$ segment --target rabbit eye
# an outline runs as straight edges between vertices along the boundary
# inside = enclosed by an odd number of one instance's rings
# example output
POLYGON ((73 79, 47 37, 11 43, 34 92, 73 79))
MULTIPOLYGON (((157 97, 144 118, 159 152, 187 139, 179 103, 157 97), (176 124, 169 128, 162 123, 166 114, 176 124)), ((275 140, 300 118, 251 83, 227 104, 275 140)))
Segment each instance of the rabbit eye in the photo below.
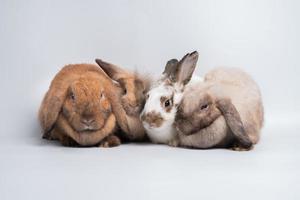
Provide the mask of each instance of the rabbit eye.
POLYGON ((165 101, 165 107, 169 107, 170 105, 170 100, 166 100, 168 101, 165 101))
POLYGON ((72 94, 70 96, 72 100, 75 100, 75 96, 74 93, 70 93, 72 94))
POLYGON ((208 104, 203 105, 201 106, 201 110, 207 109, 208 108, 208 104))
POLYGON ((149 98, 149 94, 147 94, 146 97, 147 100, 149 98))
POLYGON ((105 97, 103 93, 100 94, 100 99, 103 99, 105 97))
POLYGON ((124 92, 124 94, 127 94, 127 91, 125 87, 124 92))

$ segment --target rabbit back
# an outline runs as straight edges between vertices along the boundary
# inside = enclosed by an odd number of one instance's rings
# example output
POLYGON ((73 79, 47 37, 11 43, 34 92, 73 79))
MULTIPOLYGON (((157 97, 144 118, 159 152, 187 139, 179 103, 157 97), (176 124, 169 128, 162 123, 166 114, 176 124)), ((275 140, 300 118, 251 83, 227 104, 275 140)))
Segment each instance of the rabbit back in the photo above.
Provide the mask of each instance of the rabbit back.
POLYGON ((205 82, 210 83, 214 85, 211 90, 216 98, 227 98, 231 99, 232 103, 236 108, 239 113, 244 126, 246 132, 249 136, 251 140, 254 144, 258 142, 260 133, 260 129, 262 128, 264 119, 264 111, 263 107, 261 94, 258 86, 254 80, 252 79, 250 75, 240 69, 236 68, 216 68, 206 74, 205 78, 205 82))

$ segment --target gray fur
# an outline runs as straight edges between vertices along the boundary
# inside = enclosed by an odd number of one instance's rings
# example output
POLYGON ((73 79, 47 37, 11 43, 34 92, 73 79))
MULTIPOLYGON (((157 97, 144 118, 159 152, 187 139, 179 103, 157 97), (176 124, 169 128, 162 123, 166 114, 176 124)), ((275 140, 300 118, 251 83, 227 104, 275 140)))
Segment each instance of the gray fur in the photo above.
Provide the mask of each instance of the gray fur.
POLYGON ((254 80, 246 73, 239 69, 233 68, 216 68, 206 74, 204 82, 197 85, 186 90, 178 112, 176 118, 175 125, 178 131, 178 138, 177 145, 189 147, 198 148, 229 147, 236 146, 243 149, 249 149, 259 141, 260 131, 263 124, 263 107, 260 90, 254 80))

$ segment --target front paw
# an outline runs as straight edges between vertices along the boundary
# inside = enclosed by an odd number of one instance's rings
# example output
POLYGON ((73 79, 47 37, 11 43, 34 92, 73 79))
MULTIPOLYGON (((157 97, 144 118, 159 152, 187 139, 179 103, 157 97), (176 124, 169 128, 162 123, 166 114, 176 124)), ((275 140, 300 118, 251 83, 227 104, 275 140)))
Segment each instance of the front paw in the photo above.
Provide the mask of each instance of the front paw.
POLYGON ((102 141, 100 142, 99 147, 103 147, 106 148, 119 146, 121 143, 120 139, 116 136, 112 135, 107 137, 102 141))
POLYGON ((60 138, 60 141, 63 146, 70 147, 78 147, 78 145, 73 139, 66 136, 64 136, 60 138))
POLYGON ((168 145, 174 147, 178 147, 179 145, 179 141, 176 139, 174 139, 170 141, 169 140, 168 145))
POLYGON ((253 149, 254 145, 248 146, 250 147, 245 147, 240 144, 233 144, 232 147, 228 148, 234 151, 248 151, 253 149))
POLYGON ((52 133, 49 131, 50 132, 45 132, 42 137, 43 139, 52 140, 56 140, 56 138, 54 138, 52 133))

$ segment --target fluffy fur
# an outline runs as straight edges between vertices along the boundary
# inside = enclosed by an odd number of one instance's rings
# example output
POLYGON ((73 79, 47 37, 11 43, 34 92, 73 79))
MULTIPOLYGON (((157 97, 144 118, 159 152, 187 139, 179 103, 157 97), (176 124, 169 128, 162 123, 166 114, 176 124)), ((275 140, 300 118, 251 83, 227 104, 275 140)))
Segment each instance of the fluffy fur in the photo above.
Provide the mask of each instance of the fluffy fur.
POLYGON ((176 135, 176 131, 173 125, 178 105, 181 100, 185 87, 189 87, 194 84, 194 82, 201 80, 197 77, 192 78, 192 74, 195 68, 198 57, 198 52, 194 52, 184 56, 179 62, 175 59, 170 59, 167 63, 161 79, 157 81, 157 84, 153 85, 147 95, 147 100, 141 115, 142 120, 148 136, 152 142, 157 143, 168 143, 173 140, 176 135), (191 78, 194 79, 189 83, 191 78))
POLYGON ((115 112, 118 123, 123 131, 126 139, 133 140, 142 140, 146 138, 145 130, 139 117, 145 103, 145 93, 149 90, 151 79, 148 77, 139 75, 139 74, 131 72, 113 64, 104 61, 96 58, 96 63, 104 70, 109 77, 115 81, 118 87, 121 91, 118 98, 121 105, 115 112))
POLYGON ((110 93, 114 88, 110 79, 108 79, 103 71, 95 65, 87 64, 77 64, 73 65, 67 65, 58 73, 52 81, 50 87, 43 100, 39 112, 39 118, 44 134, 43 138, 50 139, 58 139, 64 146, 92 146, 100 144, 100 146, 102 142, 109 143, 109 146, 114 146, 119 145, 120 141, 114 136, 111 135, 115 132, 116 122, 115 116, 112 111, 111 97, 110 93))
POLYGON ((186 90, 180 107, 176 116, 175 125, 178 131, 178 139, 177 143, 181 146, 197 148, 228 147, 238 150, 246 150, 251 149, 253 145, 259 141, 260 130, 263 124, 263 107, 260 90, 254 80, 246 73, 239 69, 233 68, 216 68, 205 75, 205 81, 186 90))

